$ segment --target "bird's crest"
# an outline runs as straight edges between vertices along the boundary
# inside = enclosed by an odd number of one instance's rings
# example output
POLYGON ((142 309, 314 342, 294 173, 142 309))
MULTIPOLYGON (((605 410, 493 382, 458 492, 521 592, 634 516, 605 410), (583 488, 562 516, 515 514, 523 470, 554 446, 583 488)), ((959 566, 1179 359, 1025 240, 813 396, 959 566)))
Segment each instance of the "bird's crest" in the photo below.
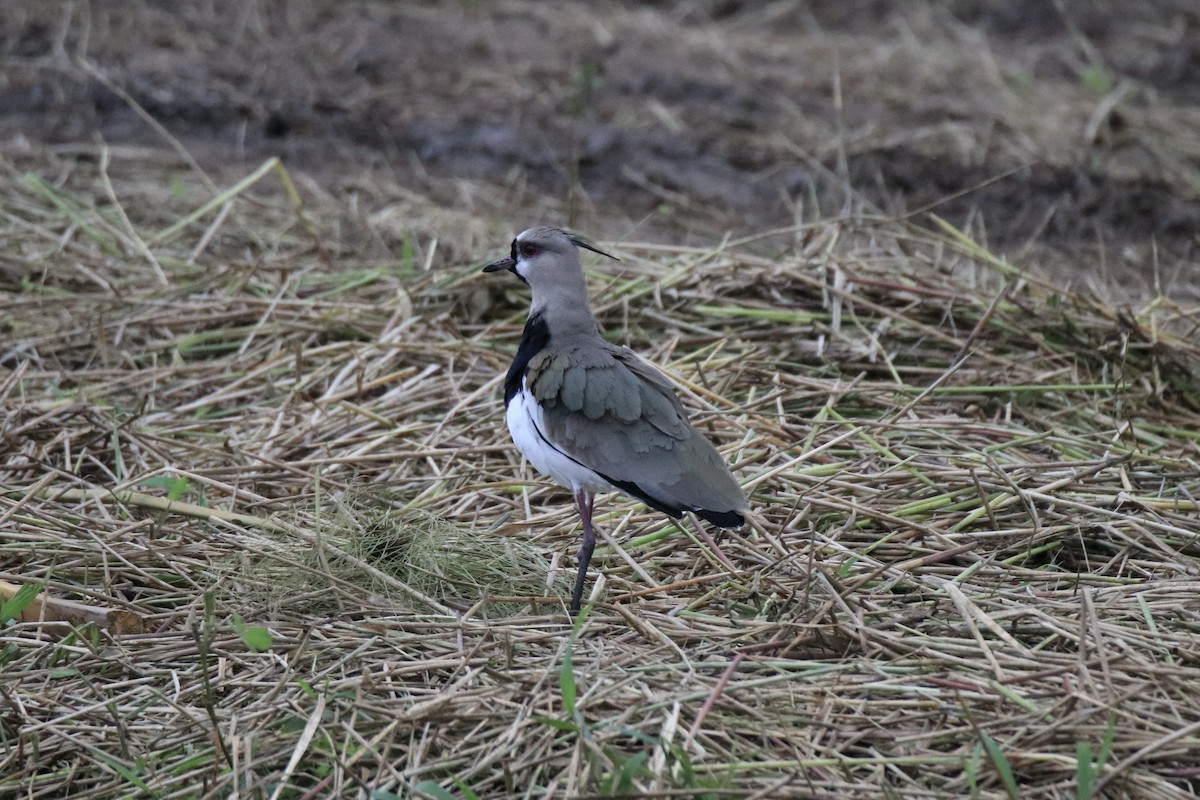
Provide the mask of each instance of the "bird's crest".
POLYGON ((620 259, 597 248, 581 236, 573 233, 569 231, 560 229, 561 232, 568 237, 571 242, 580 248, 588 250, 616 261, 620 261, 620 259))

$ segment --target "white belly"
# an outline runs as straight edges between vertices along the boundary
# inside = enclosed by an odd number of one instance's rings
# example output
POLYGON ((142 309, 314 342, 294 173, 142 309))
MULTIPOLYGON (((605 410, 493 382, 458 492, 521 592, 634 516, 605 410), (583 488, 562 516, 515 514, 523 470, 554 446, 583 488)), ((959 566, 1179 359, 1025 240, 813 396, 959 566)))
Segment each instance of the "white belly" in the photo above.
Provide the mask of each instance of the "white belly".
POLYGON ((613 488, 610 484, 593 471, 575 461, 549 444, 544 436, 545 431, 542 410, 533 397, 525 388, 523 381, 521 391, 512 397, 506 411, 506 421, 514 442, 519 450, 537 470, 557 483, 574 491, 583 490, 591 492, 607 491, 613 488))

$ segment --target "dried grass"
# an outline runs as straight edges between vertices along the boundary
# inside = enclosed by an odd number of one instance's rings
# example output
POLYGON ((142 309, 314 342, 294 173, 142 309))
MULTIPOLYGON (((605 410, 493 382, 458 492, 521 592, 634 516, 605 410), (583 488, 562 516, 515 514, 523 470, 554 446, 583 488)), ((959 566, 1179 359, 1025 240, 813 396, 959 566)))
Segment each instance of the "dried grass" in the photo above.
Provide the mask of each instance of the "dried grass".
POLYGON ((736 574, 663 517, 615 496, 603 503, 594 608, 573 628, 561 601, 578 534, 568 499, 520 465, 502 424, 497 390, 525 314, 521 291, 476 275, 478 265, 416 257, 420 239, 392 262, 361 257, 330 199, 299 212, 271 167, 187 225, 175 225, 211 198, 187 180, 175 189, 161 167, 105 188, 102 171, 82 163, 54 181, 6 174, 0 194, 0 438, 0 580, 41 583, 49 594, 140 614, 149 632, 130 636, 23 621, 0 630, 0 793, 36 797, 393 797, 1006 797, 1190 797, 1197 787, 1200 558, 1200 311, 1159 300, 1127 309, 1052 289, 947 229, 930 233, 867 218, 830 221, 798 229, 789 251, 767 258, 746 242, 705 250, 617 243, 623 263, 590 276, 606 331, 670 368, 684 384, 698 423, 721 444, 753 498, 754 528, 721 539, 736 574), (419 567, 410 553, 414 529, 437 557, 419 567))

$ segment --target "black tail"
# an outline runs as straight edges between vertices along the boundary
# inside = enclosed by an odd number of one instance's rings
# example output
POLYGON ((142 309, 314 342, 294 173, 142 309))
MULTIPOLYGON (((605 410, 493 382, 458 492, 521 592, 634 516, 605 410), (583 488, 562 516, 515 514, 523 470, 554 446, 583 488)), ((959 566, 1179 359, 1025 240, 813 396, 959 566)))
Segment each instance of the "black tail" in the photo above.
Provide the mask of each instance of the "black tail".
POLYGON ((722 528, 738 528, 745 524, 744 514, 736 510, 726 511, 716 511, 704 509, 688 508, 670 505, 651 496, 633 482, 616 480, 606 475, 600 474, 603 478, 621 491, 641 501, 652 508, 666 514, 674 519, 680 518, 684 511, 692 511, 705 520, 722 528))
POLYGON ((697 515, 709 522, 722 528, 737 528, 742 527, 745 523, 744 515, 740 512, 736 511, 730 511, 720 512, 708 510, 693 510, 697 515))

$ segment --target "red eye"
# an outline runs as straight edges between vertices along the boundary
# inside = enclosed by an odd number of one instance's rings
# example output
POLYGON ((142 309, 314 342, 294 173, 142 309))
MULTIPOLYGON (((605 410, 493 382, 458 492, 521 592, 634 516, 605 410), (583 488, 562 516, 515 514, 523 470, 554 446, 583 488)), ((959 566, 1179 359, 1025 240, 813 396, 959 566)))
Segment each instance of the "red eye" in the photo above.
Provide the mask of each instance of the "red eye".
POLYGON ((520 245, 520 253, 523 258, 531 258, 537 255, 539 251, 538 246, 532 243, 527 242, 520 245))

